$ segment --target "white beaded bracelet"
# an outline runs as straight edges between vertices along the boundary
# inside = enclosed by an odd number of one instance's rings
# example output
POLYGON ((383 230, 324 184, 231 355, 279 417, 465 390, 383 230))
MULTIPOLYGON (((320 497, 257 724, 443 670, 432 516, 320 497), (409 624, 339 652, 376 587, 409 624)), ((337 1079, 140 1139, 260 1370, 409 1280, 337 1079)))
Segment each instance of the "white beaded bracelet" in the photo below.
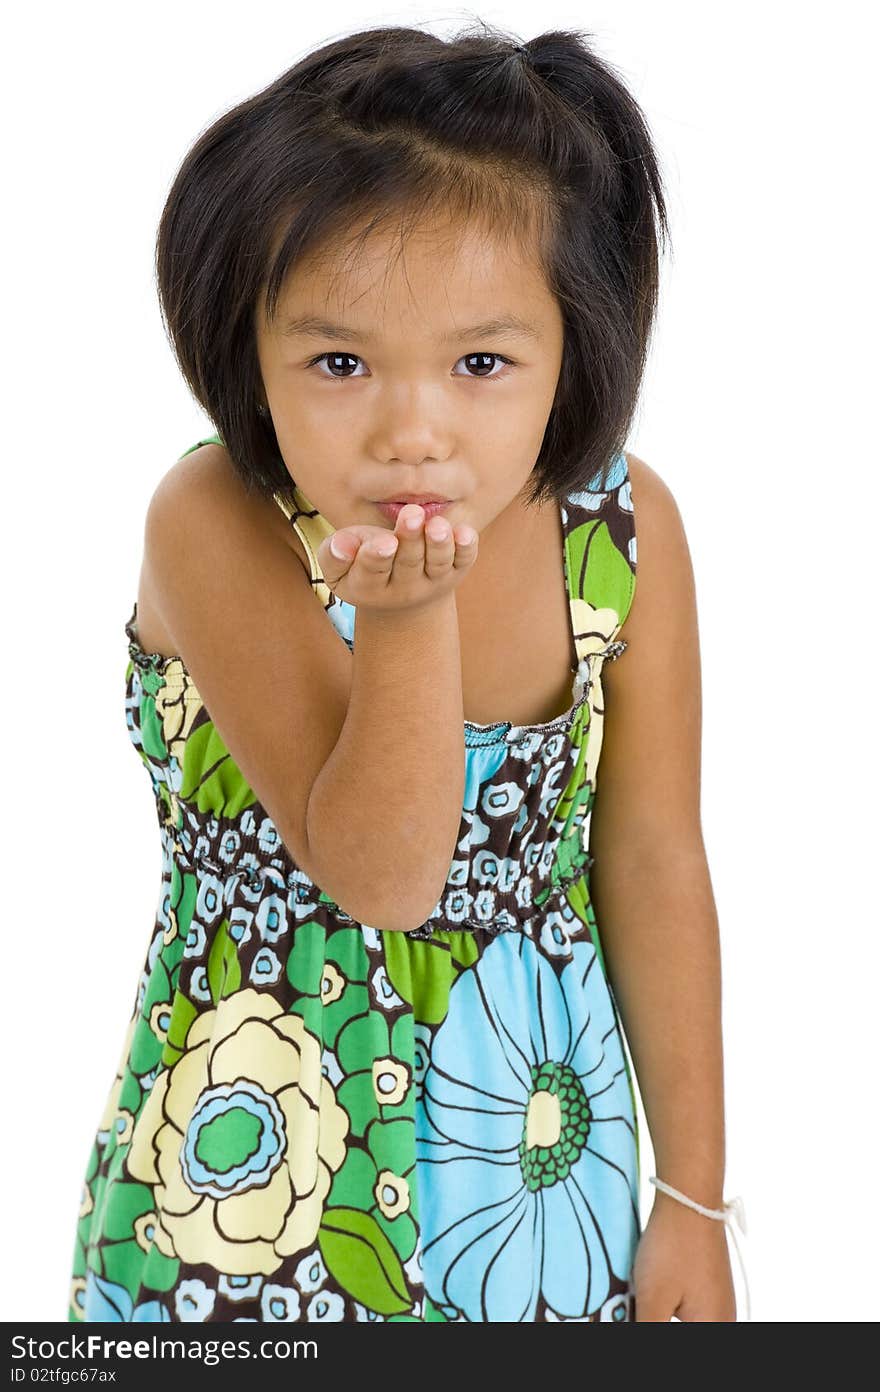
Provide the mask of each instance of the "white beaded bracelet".
POLYGON ((744 1261, 733 1225, 733 1220, 738 1221, 742 1234, 747 1234, 744 1204, 740 1196, 724 1202, 722 1208, 717 1210, 706 1207, 693 1200, 678 1190, 662 1181, 656 1176, 650 1176, 649 1180, 655 1187, 707 1217, 724 1222, 733 1241, 742 1273, 746 1299, 746 1319, 751 1320, 750 1296, 744 1261))

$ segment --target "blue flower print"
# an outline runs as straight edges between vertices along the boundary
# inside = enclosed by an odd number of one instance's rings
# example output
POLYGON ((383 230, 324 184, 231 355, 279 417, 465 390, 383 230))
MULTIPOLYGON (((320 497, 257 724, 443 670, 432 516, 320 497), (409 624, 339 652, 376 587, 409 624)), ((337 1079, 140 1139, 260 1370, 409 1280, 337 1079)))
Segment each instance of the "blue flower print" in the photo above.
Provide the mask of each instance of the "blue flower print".
POLYGON ((584 490, 572 491, 568 496, 572 503, 581 508, 599 511, 611 493, 619 493, 624 489, 629 489, 628 465, 625 455, 621 453, 606 467, 606 487, 603 491, 600 487, 602 480, 602 468, 600 467, 589 480, 584 490))
POLYGON ((354 642, 354 637, 356 617, 356 607, 348 602, 341 599, 336 595, 332 595, 330 606, 327 611, 330 620, 343 640, 351 647, 354 642))
POLYGON ((110 1322, 170 1322, 171 1316, 166 1307, 157 1300, 143 1302, 134 1308, 131 1295, 125 1287, 101 1277, 90 1269, 86 1275, 86 1285, 84 1301, 84 1317, 87 1321, 110 1322))
POLYGON ((231 1274, 229 1275, 220 1275, 218 1279, 218 1293, 232 1301, 236 1302, 257 1297, 264 1279, 261 1274, 249 1276, 231 1274))
POLYGON ((327 1278, 327 1270, 319 1250, 315 1248, 298 1262, 295 1272, 295 1280, 298 1287, 303 1293, 310 1294, 323 1288, 327 1278))
POLYGON ((300 1294, 295 1288, 267 1282, 263 1287, 260 1300, 261 1321, 266 1322, 294 1322, 299 1320, 300 1312, 300 1294))
POLYGON ((287 930, 286 894, 268 893, 261 901, 255 915, 255 922, 263 942, 272 944, 278 942, 287 930))
POLYGON ((592 942, 572 942, 570 959, 560 971, 525 936, 501 934, 451 988, 448 1013, 434 1037, 417 1110, 417 1155, 431 1176, 423 1191, 423 1262, 426 1290, 436 1304, 458 1310, 470 1321, 534 1322, 539 1295, 557 1318, 576 1319, 597 1313, 609 1297, 611 1278, 628 1279, 639 1235, 638 1192, 632 1099, 611 995, 592 942))
POLYGON ((198 895, 194 912, 196 916, 206 924, 212 923, 223 911, 225 886, 224 881, 214 874, 203 873, 198 879, 198 895))
POLYGON ((267 947, 262 947, 255 956, 250 967, 249 978, 252 983, 257 986, 265 986, 277 982, 281 973, 281 963, 276 953, 267 947))
POLYGON ((192 1278, 180 1282, 174 1293, 175 1305, 178 1320, 182 1322, 206 1322, 212 1314, 217 1292, 200 1279, 192 1278))
POLYGON ((345 1305, 342 1296, 337 1292, 320 1292, 310 1299, 307 1309, 307 1322, 340 1322, 344 1319, 345 1305))

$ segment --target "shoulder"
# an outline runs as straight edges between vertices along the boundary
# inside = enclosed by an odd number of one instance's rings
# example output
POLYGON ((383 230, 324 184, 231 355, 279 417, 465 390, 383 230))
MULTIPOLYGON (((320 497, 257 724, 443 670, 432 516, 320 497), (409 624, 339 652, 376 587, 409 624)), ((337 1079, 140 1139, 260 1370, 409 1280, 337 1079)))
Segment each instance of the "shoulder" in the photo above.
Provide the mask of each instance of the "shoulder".
POLYGON ((293 551, 308 576, 310 567, 302 541, 277 503, 256 493, 249 493, 234 466, 228 450, 222 445, 212 442, 201 446, 177 460, 161 478, 149 502, 145 537, 161 544, 163 537, 178 537, 182 529, 187 537, 196 536, 193 519, 199 517, 207 528, 216 526, 231 535, 235 531, 240 542, 246 543, 249 537, 256 545, 265 544, 267 538, 273 538, 293 551))

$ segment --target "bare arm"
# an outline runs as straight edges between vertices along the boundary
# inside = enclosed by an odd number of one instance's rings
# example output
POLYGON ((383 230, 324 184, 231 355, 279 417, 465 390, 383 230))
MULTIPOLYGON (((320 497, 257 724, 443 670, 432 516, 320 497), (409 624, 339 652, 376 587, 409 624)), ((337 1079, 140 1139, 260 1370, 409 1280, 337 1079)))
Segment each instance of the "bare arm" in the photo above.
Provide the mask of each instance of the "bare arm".
POLYGON ((337 743, 313 784, 307 812, 307 831, 317 867, 327 891, 342 904, 355 904, 365 895, 375 916, 366 921, 384 929, 412 929, 422 924, 438 901, 455 849, 464 793, 463 703, 456 598, 452 591, 438 602, 415 610, 385 614, 364 609, 357 615, 350 702, 337 743))
MULTIPOLYGON (((650 1130, 659 1177, 705 1205, 720 1206, 724 1180, 724 1124, 720 949, 717 917, 702 835, 700 813, 701 712, 700 667, 695 593, 689 551, 677 506, 665 483, 641 461, 629 456, 638 539, 637 583, 632 608, 624 626, 629 648, 621 661, 602 668, 605 703, 604 734, 591 827, 591 891, 612 986, 626 1032, 650 1130)), ((674 1205, 675 1199, 659 1193, 655 1201, 674 1205)))
POLYGON ((210 443, 178 462, 158 484, 146 519, 144 569, 155 605, 230 755, 273 822, 293 862, 356 921, 385 929, 410 929, 423 923, 439 898, 454 851, 461 814, 464 777, 463 719, 457 614, 453 592, 406 612, 377 615, 358 608, 356 654, 350 654, 331 625, 290 545, 267 527, 265 503, 244 492, 224 448, 210 443))

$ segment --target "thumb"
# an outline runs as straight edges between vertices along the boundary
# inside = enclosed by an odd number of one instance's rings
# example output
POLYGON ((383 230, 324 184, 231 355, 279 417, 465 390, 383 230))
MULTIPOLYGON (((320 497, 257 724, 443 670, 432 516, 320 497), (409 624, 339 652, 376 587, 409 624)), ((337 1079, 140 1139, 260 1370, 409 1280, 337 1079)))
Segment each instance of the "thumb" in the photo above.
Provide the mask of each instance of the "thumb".
POLYGON ((343 563, 350 563, 356 555, 360 545, 360 539, 344 528, 333 533, 328 540, 328 549, 335 559, 343 563))
POLYGON ((331 534, 322 541, 317 554, 318 563, 322 574, 327 584, 332 587, 348 572, 358 553, 362 540, 349 529, 339 529, 331 534))

